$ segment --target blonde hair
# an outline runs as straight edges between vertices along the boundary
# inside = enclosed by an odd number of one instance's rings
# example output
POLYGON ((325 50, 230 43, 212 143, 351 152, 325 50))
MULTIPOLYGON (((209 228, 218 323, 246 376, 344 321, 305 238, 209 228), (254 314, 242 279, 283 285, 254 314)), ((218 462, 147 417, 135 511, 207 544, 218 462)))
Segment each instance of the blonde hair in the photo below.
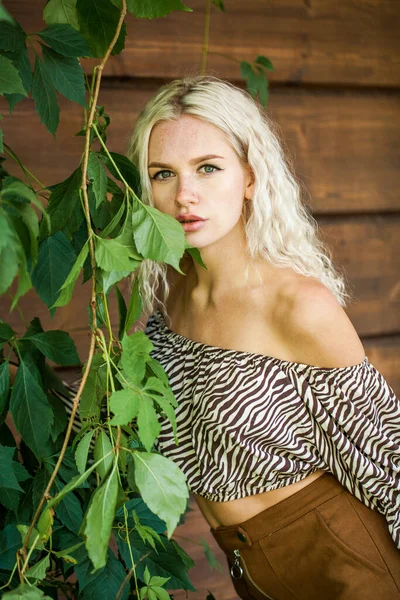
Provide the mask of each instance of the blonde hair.
MULTIPOLYGON (((158 122, 176 120, 182 115, 192 115, 216 126, 224 132, 243 165, 248 164, 253 172, 255 179, 253 199, 244 203, 245 210, 244 223, 249 256, 253 259, 264 258, 277 267, 290 267, 298 273, 317 278, 331 291, 342 306, 354 298, 346 290, 345 275, 337 270, 333 264, 330 251, 317 236, 318 224, 301 200, 302 185, 295 180, 279 139, 278 126, 269 119, 261 105, 252 98, 249 93, 218 77, 194 75, 173 81, 161 87, 157 94, 148 101, 138 118, 130 142, 129 157, 139 170, 143 202, 154 207, 151 184, 148 172, 148 152, 149 140, 152 129, 158 122)), ((169 285, 167 280, 168 266, 146 258, 135 273, 142 296, 144 310, 148 313, 155 311, 157 303, 162 303, 167 318, 165 303, 169 294, 169 285), (164 298, 156 296, 161 283, 164 298)))

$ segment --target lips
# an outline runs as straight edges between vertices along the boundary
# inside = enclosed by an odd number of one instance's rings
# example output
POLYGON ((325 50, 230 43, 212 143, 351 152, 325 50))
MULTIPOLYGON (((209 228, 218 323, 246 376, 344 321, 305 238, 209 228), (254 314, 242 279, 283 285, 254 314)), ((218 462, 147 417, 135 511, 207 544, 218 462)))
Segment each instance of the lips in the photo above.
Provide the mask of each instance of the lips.
POLYGON ((196 215, 189 214, 187 215, 181 215, 177 217, 177 220, 182 223, 192 222, 197 221, 202 221, 206 220, 196 215))

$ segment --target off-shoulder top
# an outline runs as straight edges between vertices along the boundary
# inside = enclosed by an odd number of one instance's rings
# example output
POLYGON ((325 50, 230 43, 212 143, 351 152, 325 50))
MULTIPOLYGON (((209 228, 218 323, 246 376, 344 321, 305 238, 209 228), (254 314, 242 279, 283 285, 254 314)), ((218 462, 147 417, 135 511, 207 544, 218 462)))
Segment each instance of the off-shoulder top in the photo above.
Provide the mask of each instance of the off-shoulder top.
POLYGON ((190 491, 213 501, 227 501, 282 487, 297 482, 319 469, 330 471, 344 487, 368 506, 386 515, 389 530, 396 544, 400 549, 400 401, 382 375, 365 357, 361 363, 352 366, 326 368, 288 361, 260 354, 221 348, 194 341, 170 330, 161 311, 156 311, 148 319, 145 331, 154 347, 150 353, 164 368, 178 405, 175 410, 178 442, 176 446, 171 422, 160 414, 161 432, 155 444, 156 450, 176 462, 185 475, 190 491))

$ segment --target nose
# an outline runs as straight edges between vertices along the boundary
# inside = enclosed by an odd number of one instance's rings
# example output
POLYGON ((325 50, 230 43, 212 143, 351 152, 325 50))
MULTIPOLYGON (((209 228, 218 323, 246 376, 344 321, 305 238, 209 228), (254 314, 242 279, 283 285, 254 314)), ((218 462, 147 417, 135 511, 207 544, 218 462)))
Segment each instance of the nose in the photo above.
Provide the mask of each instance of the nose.
POLYGON ((194 180, 189 176, 185 177, 181 176, 177 176, 175 200, 178 205, 184 206, 190 203, 197 202, 197 192, 194 180))

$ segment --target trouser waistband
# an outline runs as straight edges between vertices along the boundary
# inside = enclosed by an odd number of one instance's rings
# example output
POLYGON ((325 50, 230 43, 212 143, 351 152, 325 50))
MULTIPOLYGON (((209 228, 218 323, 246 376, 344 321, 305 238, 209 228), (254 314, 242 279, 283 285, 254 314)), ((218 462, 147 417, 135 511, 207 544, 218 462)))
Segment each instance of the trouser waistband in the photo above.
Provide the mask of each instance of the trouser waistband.
POLYGON ((234 549, 246 546, 251 547, 253 543, 261 538, 272 534, 325 502, 346 490, 331 473, 326 472, 310 484, 278 503, 270 507, 247 520, 238 524, 229 526, 221 526, 209 529, 219 545, 226 553, 234 549))

